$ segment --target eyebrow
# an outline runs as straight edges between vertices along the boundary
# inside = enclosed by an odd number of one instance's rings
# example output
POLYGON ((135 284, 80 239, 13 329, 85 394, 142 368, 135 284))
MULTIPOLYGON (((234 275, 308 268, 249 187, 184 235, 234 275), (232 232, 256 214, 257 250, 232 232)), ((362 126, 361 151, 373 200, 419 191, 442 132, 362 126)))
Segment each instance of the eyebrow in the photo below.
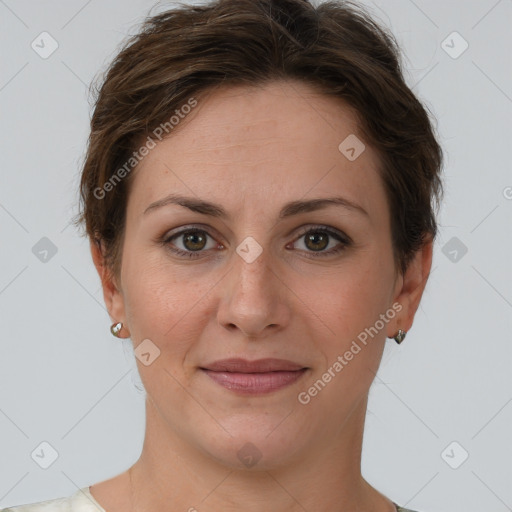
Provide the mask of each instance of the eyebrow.
MULTIPOLYGON (((331 206, 337 206, 361 213, 369 217, 368 212, 361 206, 349 200, 342 197, 329 197, 306 200, 299 200, 286 203, 282 208, 279 214, 280 220, 299 214, 319 210, 331 206)), ((223 219, 228 219, 229 215, 222 206, 196 198, 172 194, 150 204, 145 210, 143 215, 162 207, 172 204, 180 205, 194 212, 201 214, 223 219)))

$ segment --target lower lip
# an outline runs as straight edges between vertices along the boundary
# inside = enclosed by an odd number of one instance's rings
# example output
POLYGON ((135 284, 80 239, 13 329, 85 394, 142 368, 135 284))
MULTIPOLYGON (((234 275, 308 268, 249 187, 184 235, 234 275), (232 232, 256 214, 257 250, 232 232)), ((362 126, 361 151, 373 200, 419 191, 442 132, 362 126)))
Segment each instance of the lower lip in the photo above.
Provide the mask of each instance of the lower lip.
POLYGON ((281 389, 295 382, 303 376, 307 369, 295 371, 276 371, 264 373, 248 373, 220 372, 202 369, 202 371, 218 384, 228 389, 242 394, 246 394, 250 395, 268 393, 281 389))

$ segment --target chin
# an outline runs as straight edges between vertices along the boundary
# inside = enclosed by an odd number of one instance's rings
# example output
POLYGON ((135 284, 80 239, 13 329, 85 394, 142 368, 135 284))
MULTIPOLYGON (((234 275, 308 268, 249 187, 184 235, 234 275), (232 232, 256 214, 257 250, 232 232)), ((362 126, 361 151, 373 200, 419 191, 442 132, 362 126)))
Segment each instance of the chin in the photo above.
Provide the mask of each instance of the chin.
POLYGON ((233 470, 266 471, 292 464, 301 458, 300 454, 305 447, 305 437, 298 427, 294 429, 291 423, 285 425, 286 421, 282 421, 286 415, 276 418, 267 416, 264 421, 260 418, 251 417, 243 419, 238 418, 231 421, 229 426, 223 425, 229 433, 224 432, 224 435, 209 436, 202 434, 200 440, 203 449, 207 452, 219 463, 233 470), (210 444, 204 444, 209 438, 210 444))

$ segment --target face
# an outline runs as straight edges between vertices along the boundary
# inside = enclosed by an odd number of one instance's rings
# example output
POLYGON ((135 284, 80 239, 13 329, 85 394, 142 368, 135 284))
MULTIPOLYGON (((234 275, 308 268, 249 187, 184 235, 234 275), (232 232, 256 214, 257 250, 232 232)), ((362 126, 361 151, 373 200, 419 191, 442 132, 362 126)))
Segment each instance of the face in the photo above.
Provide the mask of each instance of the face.
POLYGON ((112 321, 123 321, 136 348, 145 340, 146 363, 136 362, 155 415, 151 419, 171 437, 229 466, 241 467, 240 449, 262 456, 259 465, 270 468, 343 443, 343 427, 364 403, 379 365, 386 337, 409 327, 422 289, 419 285, 428 262, 412 267, 410 283, 395 272, 390 227, 389 206, 378 170, 379 158, 368 144, 361 153, 361 139, 353 112, 345 105, 298 82, 277 82, 257 88, 235 87, 218 89, 199 104, 173 135, 157 144, 137 167, 129 196, 120 280, 115 289, 106 292, 112 321), (278 366, 252 377, 236 366, 229 372, 211 369, 214 362, 236 357, 250 361, 274 358, 294 363, 300 371, 278 366), (171 194, 188 198, 189 204, 156 204, 171 194), (348 136, 356 152, 338 149, 348 136))

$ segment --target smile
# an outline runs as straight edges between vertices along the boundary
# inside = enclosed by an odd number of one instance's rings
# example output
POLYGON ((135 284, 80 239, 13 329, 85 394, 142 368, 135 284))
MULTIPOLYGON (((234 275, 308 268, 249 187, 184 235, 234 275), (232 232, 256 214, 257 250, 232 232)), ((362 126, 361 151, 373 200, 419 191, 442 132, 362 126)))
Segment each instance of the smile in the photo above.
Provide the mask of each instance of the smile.
POLYGON ((294 371, 280 371, 261 373, 247 373, 225 372, 219 372, 202 369, 210 378, 218 384, 228 389, 246 394, 253 394, 268 393, 285 387, 300 379, 307 369, 303 369, 294 371))

